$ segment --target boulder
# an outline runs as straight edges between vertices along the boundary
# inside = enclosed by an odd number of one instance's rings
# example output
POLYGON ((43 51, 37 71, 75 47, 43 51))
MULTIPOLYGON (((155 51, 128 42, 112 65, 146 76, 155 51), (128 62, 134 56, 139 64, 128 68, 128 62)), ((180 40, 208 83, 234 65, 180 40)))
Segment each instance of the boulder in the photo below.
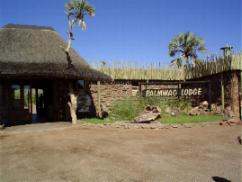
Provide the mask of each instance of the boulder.
POLYGON ((209 106, 208 101, 204 101, 200 103, 199 106, 203 108, 208 108, 208 104, 209 106))
POLYGON ((178 108, 174 108, 168 107, 165 109, 165 113, 170 115, 171 116, 177 116, 179 114, 180 110, 178 108))
POLYGON ((138 114, 140 115, 134 119, 134 122, 137 123, 149 123, 153 121, 154 121, 160 117, 161 113, 161 109, 159 107, 155 106, 147 106, 142 113, 138 114))
POLYGON ((224 120, 229 120, 227 119, 231 118, 235 117, 235 114, 232 110, 231 106, 229 106, 225 108, 224 113, 224 120))
POLYGON ((189 112, 189 115, 193 116, 200 115, 199 106, 195 106, 197 107, 193 107, 189 112))
POLYGON ((157 113, 161 113, 161 109, 159 107, 155 106, 147 106, 146 108, 145 106, 144 112, 150 112, 157 113))
POLYGON ((217 114, 221 114, 224 112, 222 111, 222 107, 220 104, 219 106, 215 104, 211 104, 211 109, 212 113, 217 114))

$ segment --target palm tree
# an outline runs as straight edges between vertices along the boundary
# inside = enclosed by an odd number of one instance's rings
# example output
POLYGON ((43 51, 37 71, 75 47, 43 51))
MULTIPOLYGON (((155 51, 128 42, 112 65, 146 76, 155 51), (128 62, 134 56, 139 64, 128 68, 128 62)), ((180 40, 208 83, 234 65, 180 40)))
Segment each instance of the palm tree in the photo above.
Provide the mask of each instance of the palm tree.
POLYGON ((87 15, 91 16, 95 16, 95 11, 93 7, 85 0, 70 0, 65 6, 67 16, 68 20, 68 26, 69 24, 68 31, 68 42, 65 52, 69 54, 69 50, 70 50, 73 38, 73 31, 72 33, 73 28, 76 23, 80 26, 83 31, 86 30, 86 24, 84 20, 84 17, 87 15))
POLYGON ((198 61, 199 62, 197 53, 206 51, 205 44, 204 40, 198 37, 192 33, 191 32, 188 32, 180 34, 173 38, 169 44, 169 55, 172 57, 177 57, 170 63, 175 64, 179 67, 180 67, 183 65, 183 61, 184 61, 186 65, 190 65, 191 63, 194 67, 198 61))
MULTIPOLYGON (((83 31, 86 29, 86 25, 84 19, 84 18, 86 15, 93 16, 95 15, 95 11, 93 7, 84 0, 70 0, 65 6, 67 16, 68 20, 68 26, 69 24, 68 31, 68 43, 66 49, 65 47, 65 51, 69 65, 70 66, 72 66, 71 62, 72 62, 69 52, 72 44, 73 36, 73 28, 76 23, 81 27, 83 31)), ((71 119, 73 124, 76 124, 77 120, 76 110, 77 108, 77 96, 74 92, 71 86, 70 86, 69 90, 70 88, 69 94, 70 100, 68 103, 70 110, 71 119)))

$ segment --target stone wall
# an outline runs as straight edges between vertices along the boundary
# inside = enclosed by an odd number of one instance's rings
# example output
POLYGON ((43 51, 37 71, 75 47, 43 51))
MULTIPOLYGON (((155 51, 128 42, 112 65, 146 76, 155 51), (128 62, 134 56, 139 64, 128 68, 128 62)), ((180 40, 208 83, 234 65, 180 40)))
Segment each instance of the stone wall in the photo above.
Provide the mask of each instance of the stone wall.
MULTIPOLYGON (((109 112, 114 101, 121 100, 126 98, 130 96, 132 89, 130 84, 128 83, 124 84, 120 84, 110 83, 112 84, 106 83, 101 83, 100 88, 101 107, 102 110, 108 112, 109 112)), ((97 84, 92 84, 90 85, 90 89, 91 97, 92 97, 95 108, 97 108, 98 98, 98 93, 97 84)))
MULTIPOLYGON (((139 89, 139 84, 138 86, 139 81, 122 81, 122 83, 119 81, 115 81, 112 83, 101 83, 100 89, 101 93, 101 109, 104 111, 109 112, 114 101, 121 100, 136 94, 139 89)), ((232 72, 227 72, 223 73, 224 83, 225 91, 224 89, 225 97, 225 107, 231 106, 232 109, 237 117, 241 116, 240 115, 240 99, 239 94, 241 81, 240 78, 240 71, 236 71, 232 72)), ((211 104, 213 103, 217 105, 221 105, 221 74, 212 75, 189 81, 210 81, 211 91, 211 104)), ((92 100, 93 108, 97 108, 97 84, 92 83, 94 84, 90 84, 90 88, 89 95, 92 100)), ((198 99, 192 99, 197 101, 195 104, 209 99, 207 96, 207 98, 202 97, 198 99)), ((96 112, 96 110, 92 108, 92 112, 96 112)), ((161 83, 164 81, 155 81, 161 83)), ((146 81, 142 81, 140 82, 146 83, 146 81)))
POLYGON ((232 71, 234 72, 229 71, 231 72, 226 72, 209 76, 208 77, 204 77, 197 79, 195 79, 196 81, 199 80, 199 81, 204 80, 209 80, 211 85, 211 103, 216 103, 214 104, 220 105, 222 104, 221 95, 221 76, 223 73, 224 87, 225 107, 229 107, 229 105, 234 113, 235 113, 236 117, 240 117, 240 88, 241 82, 240 75, 240 71, 232 71))

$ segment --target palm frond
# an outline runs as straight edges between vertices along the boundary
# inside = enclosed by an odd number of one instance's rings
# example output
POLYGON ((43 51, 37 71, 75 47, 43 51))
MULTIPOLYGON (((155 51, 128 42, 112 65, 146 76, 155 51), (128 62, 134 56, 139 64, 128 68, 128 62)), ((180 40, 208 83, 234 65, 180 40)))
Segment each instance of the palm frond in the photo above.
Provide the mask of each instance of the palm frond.
POLYGON ((179 60, 185 60, 185 64, 191 64, 188 62, 193 61, 193 58, 197 58, 197 53, 199 52, 203 52, 207 50, 205 47, 205 43, 203 39, 195 35, 195 34, 191 32, 187 32, 178 35, 173 38, 169 44, 168 49, 169 47, 169 54, 172 58, 173 57, 177 56, 178 58, 176 60, 179 58, 180 58, 179 60))

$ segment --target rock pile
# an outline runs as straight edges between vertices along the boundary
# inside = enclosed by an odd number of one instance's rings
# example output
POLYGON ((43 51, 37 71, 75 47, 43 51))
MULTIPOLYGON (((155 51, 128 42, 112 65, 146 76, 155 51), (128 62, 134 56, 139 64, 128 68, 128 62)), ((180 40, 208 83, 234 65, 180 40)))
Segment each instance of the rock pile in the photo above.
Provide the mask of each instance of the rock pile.
POLYGON ((189 111, 189 115, 194 116, 199 115, 203 115, 210 114, 210 110, 208 108, 208 102, 206 101, 204 101, 200 103, 199 106, 194 107, 189 111))
POLYGON ((223 122, 225 121, 219 122, 214 122, 196 123, 177 124, 165 124, 158 122, 155 121, 151 123, 139 123, 121 122, 122 121, 114 123, 96 124, 88 123, 84 123, 77 125, 73 126, 76 127, 82 127, 86 128, 87 127, 104 128, 108 128, 125 129, 148 129, 153 130, 168 129, 187 128, 201 127, 218 126, 223 126, 228 127, 226 126, 242 125, 242 122, 240 121, 233 121, 223 122))
POLYGON ((180 109, 178 108, 172 108, 168 106, 168 108, 167 106, 164 112, 166 112, 164 113, 170 115, 171 116, 175 116, 179 115, 180 111, 180 109))
POLYGON ((138 114, 140 115, 134 119, 134 123, 149 123, 156 120, 157 119, 161 116, 161 109, 159 107, 155 106, 147 106, 142 113, 138 114))
POLYGON ((230 118, 234 118, 235 116, 234 112, 233 112, 231 107, 229 106, 227 106, 224 110, 223 112, 224 116, 224 120, 229 120, 230 118))

